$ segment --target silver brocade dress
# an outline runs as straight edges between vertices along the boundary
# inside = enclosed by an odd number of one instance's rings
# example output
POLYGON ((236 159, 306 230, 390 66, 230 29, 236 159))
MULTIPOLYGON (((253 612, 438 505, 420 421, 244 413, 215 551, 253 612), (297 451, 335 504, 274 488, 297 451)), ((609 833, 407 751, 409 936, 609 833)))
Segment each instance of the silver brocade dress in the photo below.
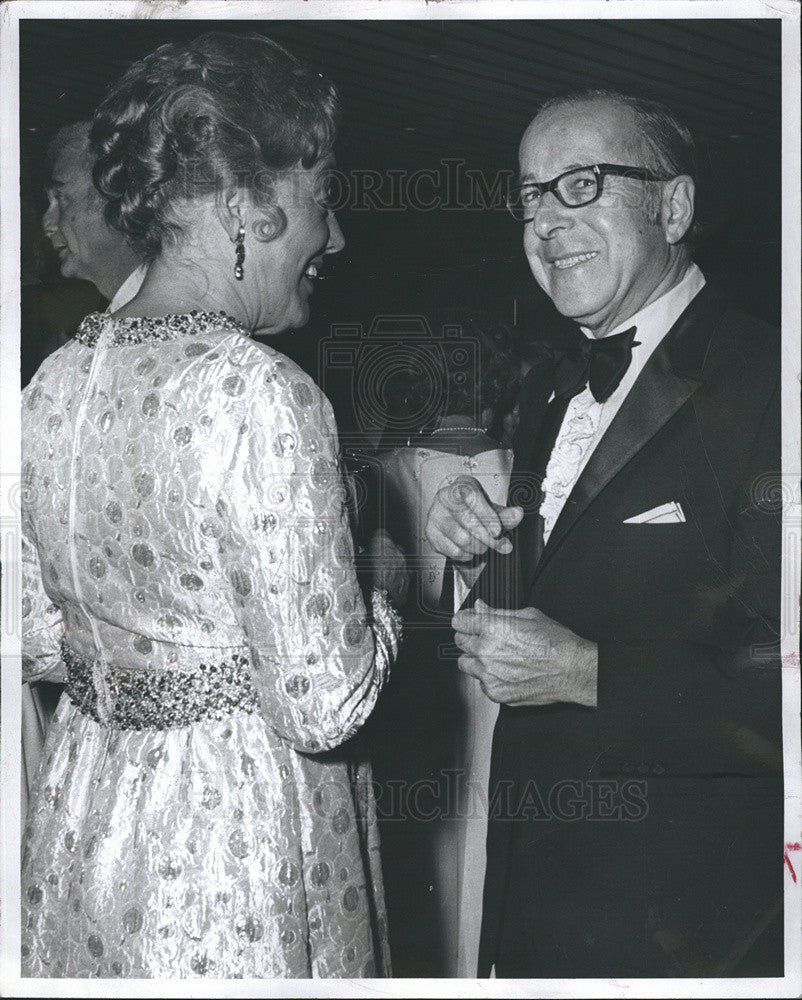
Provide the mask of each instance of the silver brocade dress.
POLYGON ((67 687, 51 725, 24 835, 22 882, 22 975, 80 977, 370 977, 390 974, 374 800, 369 765, 336 748, 360 727, 375 703, 397 643, 397 626, 379 594, 369 626, 355 571, 337 459, 336 430, 330 405, 313 381, 287 358, 254 342, 223 314, 120 320, 99 314, 86 318, 77 337, 46 361, 23 395, 24 679, 66 677, 67 687))

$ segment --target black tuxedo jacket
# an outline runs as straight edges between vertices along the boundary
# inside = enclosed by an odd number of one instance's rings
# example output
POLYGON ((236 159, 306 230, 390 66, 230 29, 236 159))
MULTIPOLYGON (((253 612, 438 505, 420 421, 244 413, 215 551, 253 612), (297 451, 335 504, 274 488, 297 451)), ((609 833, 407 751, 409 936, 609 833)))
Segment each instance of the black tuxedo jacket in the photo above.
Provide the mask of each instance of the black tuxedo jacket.
MULTIPOLYGON (((779 937, 782 885, 781 691, 778 656, 781 529, 779 336, 771 327, 734 310, 708 285, 699 293, 656 349, 585 467, 541 553, 537 514, 531 510, 515 533, 513 555, 492 557, 473 593, 494 606, 533 606, 599 646, 598 703, 592 710, 567 703, 538 708, 502 707, 494 738, 480 976, 495 963, 497 976, 633 976, 782 974, 779 937), (671 501, 681 504, 685 523, 631 524, 628 519, 671 501)), ((537 485, 529 480, 525 463, 551 392, 549 364, 545 359, 527 376, 510 503, 536 497, 537 485)))

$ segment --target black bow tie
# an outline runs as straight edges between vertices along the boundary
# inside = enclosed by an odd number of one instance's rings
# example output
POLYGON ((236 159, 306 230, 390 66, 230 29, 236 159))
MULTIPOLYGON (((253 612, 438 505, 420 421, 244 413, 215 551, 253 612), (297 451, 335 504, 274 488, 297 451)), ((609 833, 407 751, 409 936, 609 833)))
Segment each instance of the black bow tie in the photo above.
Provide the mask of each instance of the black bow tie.
POLYGON ((603 338, 589 338, 583 335, 580 342, 566 349, 552 348, 551 355, 554 361, 554 396, 569 399, 580 393, 587 386, 598 403, 606 401, 619 385, 631 362, 632 348, 639 345, 634 339, 637 330, 634 326, 628 330, 603 338))

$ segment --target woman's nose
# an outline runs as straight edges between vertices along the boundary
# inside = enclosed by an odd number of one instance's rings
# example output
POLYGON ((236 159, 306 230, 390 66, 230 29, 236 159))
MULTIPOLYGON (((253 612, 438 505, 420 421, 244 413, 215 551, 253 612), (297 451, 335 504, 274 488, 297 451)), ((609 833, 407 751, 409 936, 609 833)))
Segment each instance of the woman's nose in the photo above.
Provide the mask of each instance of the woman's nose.
POLYGON ((328 217, 329 239, 324 253, 329 254, 340 252, 345 247, 345 239, 339 224, 334 213, 329 210, 328 217))

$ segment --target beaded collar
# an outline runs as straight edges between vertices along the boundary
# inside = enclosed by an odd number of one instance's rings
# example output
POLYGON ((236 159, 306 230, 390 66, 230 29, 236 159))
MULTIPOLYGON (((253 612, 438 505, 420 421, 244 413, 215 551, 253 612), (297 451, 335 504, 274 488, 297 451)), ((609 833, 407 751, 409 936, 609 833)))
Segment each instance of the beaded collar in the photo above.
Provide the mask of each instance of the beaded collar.
POLYGON ((82 321, 74 338, 89 348, 96 344, 103 328, 110 322, 115 327, 110 342, 116 346, 139 344, 150 341, 164 341, 187 335, 193 335, 211 330, 237 332, 250 337, 250 332, 240 323, 223 312, 211 313, 194 310, 186 314, 171 314, 160 317, 132 317, 115 319, 107 313, 92 313, 82 321))

